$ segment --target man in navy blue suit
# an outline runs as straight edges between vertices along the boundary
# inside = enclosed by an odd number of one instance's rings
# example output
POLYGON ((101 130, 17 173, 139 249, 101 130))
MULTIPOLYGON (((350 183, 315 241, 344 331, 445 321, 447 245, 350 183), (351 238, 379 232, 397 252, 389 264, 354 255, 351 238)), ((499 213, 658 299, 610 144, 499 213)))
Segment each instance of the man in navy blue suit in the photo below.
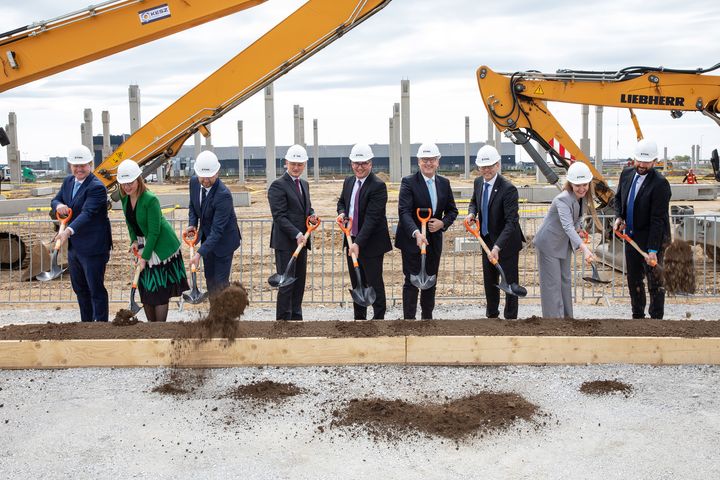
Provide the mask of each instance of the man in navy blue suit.
POLYGON ((51 202, 51 207, 58 217, 65 217, 72 208, 72 217, 66 229, 54 238, 68 243, 68 258, 71 283, 79 304, 82 322, 108 321, 108 294, 104 284, 104 277, 112 243, 111 228, 107 211, 107 192, 103 183, 92 174, 93 166, 93 155, 86 146, 78 146, 70 151, 68 158, 72 174, 65 178, 60 190, 51 202))
POLYGON ((198 155, 194 167, 196 175, 191 178, 189 187, 190 191, 189 224, 188 233, 199 231, 201 246, 190 262, 198 266, 201 257, 203 258, 207 287, 210 294, 216 294, 228 285, 229 281, 234 251, 240 246, 241 236, 238 226, 231 193, 219 178, 220 163, 216 155, 210 151, 203 151, 198 155))

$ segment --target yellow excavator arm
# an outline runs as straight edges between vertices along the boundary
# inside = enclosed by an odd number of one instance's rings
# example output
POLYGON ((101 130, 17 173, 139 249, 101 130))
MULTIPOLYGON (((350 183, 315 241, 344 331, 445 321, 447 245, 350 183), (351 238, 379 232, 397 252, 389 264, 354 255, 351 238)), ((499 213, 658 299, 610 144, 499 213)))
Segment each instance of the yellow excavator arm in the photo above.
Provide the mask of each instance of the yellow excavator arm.
MULTIPOLYGON (((574 158, 587 164, 593 172, 595 193, 602 206, 610 204, 613 198, 613 193, 602 176, 546 107, 547 101, 637 109, 668 110, 674 118, 679 118, 685 111, 698 111, 711 118, 720 125, 718 100, 720 96, 720 77, 706 74, 720 68, 719 64, 707 69, 685 70, 645 67, 629 67, 616 72, 602 72, 562 70, 552 74, 532 72, 498 73, 483 65, 477 71, 477 78, 481 96, 490 117, 498 129, 515 143, 524 146, 550 183, 558 183, 558 177, 528 142, 532 139, 548 152, 557 166, 568 167, 570 162, 550 146, 551 139, 556 139, 574 158)), ((636 123, 637 136, 643 135, 636 123)))

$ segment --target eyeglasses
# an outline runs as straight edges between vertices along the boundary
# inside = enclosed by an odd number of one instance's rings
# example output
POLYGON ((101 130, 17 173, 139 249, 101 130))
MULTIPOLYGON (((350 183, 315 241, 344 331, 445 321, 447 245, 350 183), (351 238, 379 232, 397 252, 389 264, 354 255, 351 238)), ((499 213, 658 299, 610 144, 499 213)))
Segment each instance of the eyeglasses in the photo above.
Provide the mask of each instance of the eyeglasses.
POLYGON ((351 162, 352 166, 355 167, 367 167, 372 163, 369 161, 364 161, 362 162, 351 162))
POLYGON ((419 160, 420 162, 425 164, 434 163, 439 161, 439 158, 435 157, 428 157, 426 158, 419 158, 419 160))

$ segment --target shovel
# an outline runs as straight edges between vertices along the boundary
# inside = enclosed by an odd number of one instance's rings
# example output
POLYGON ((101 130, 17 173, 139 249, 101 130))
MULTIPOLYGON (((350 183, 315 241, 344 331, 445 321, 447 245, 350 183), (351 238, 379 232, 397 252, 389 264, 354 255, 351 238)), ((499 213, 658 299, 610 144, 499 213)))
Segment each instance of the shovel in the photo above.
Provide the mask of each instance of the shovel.
MULTIPOLYGON (((351 253, 354 270, 356 277, 356 287, 350 290, 351 296, 355 303, 364 307, 368 307, 372 305, 376 299, 376 292, 372 286, 364 287, 361 278, 361 274, 357 257, 352 251, 351 253)), ((353 221, 352 218, 348 218, 346 225, 340 217, 337 220, 338 225, 345 235, 348 244, 348 248, 353 244, 350 233, 353 221)))
MULTIPOLYGON (((606 280, 601 277, 600 276, 595 263, 594 256, 593 259, 590 263, 591 271, 591 276, 583 276, 582 279, 590 283, 599 284, 607 284, 611 283, 610 280, 606 280)), ((590 243, 590 237, 588 233, 583 230, 579 233, 583 240, 586 244, 590 243)))
MULTIPOLYGON (((191 289, 183 292, 182 298, 191 304, 198 304, 204 302, 208 296, 208 292, 202 292, 198 289, 197 282, 197 269, 195 264, 191 264, 191 289)), ((183 240, 190 248, 190 258, 192 259, 195 255, 195 245, 199 239, 197 232, 188 234, 188 230, 184 230, 182 234, 183 240)))
MULTIPOLYGON (((268 278, 268 282, 271 287, 278 288, 290 285, 296 281, 296 278, 290 274, 291 270, 294 270, 294 266, 296 262, 297 257, 300 253, 304 245, 298 245, 287 265, 285 270, 282 274, 276 273, 272 275, 268 278)), ((307 229, 304 235, 306 241, 312 232, 319 226, 321 222, 320 218, 317 218, 317 223, 314 224, 310 222, 310 216, 306 220, 306 225, 307 229)))
MULTIPOLYGON (((136 264, 133 277, 131 289, 130 298, 129 310, 135 315, 140 311, 142 307, 136 303, 135 299, 135 295, 139 278, 141 271, 139 268, 139 263, 136 259, 136 264)), ((136 246, 133 246, 133 253, 139 260, 140 254, 136 246)))
MULTIPOLYGON (((421 268, 419 274, 410 276, 410 283, 421 290, 426 290, 435 286, 437 277, 436 275, 427 276, 426 269, 426 245, 424 244, 421 248, 421 268)), ((424 209, 417 207, 416 214, 421 223, 421 232, 423 236, 426 236, 426 225, 432 214, 432 209, 428 208, 424 209), (421 216, 421 210, 427 210, 427 216, 421 216)))
POLYGON ((527 294, 527 290, 516 283, 508 284, 503 270, 497 260, 492 257, 490 250, 480 235, 480 227, 477 220, 468 221, 467 218, 464 222, 465 228, 474 236, 478 239, 490 262, 494 265, 498 272, 500 277, 499 284, 495 286, 508 294, 520 297, 525 297, 527 294))
MULTIPOLYGON (((620 238, 627 242, 634 248, 647 260, 649 256, 646 252, 641 249, 634 240, 625 233, 618 230, 614 230, 615 234, 620 238)), ((658 262, 654 261, 650 263, 650 267, 657 267, 657 263, 658 262)), ((657 268, 660 269, 660 267, 657 268)))
MULTIPOLYGON (((43 272, 37 275, 36 279, 43 282, 52 280, 60 276, 66 269, 59 266, 57 259, 61 244, 61 240, 57 239, 55 243, 51 259, 51 267, 49 271, 43 272)), ((68 215, 63 218, 58 217, 60 222, 60 227, 57 235, 60 235, 65 229, 67 224, 72 217, 72 209, 68 208, 68 215)))

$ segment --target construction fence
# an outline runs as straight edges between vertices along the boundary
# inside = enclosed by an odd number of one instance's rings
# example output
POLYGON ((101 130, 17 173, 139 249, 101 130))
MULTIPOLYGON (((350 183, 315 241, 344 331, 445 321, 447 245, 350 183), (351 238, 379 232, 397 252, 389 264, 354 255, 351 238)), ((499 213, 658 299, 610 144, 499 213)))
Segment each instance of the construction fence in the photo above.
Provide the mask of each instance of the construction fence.
MULTIPOLYGON (((0 304, 27 305, 75 303, 68 272, 51 281, 23 280, 24 266, 32 262, 31 256, 38 251, 32 242, 49 242, 54 233, 54 223, 46 218, 25 218, 0 220, 0 304)), ((352 300, 349 292, 350 280, 342 244, 343 235, 332 219, 326 219, 313 234, 312 249, 309 253, 305 303, 338 306, 348 305, 352 300)), ((437 281, 437 301, 483 302, 481 250, 478 243, 465 229, 460 216, 444 236, 443 254, 437 281)), ((268 246, 272 222, 268 219, 241 219, 239 223, 244 241, 235 255, 231 280, 242 282, 248 291, 252 305, 273 305, 277 292, 268 285, 267 278, 276 271, 273 250, 268 246)), ((628 299, 624 270, 623 244, 618 241, 607 242, 612 219, 601 217, 603 228, 598 230, 588 221, 590 241, 603 262, 599 264, 600 273, 611 282, 606 285, 595 285, 581 279, 591 273, 578 254, 574 260, 573 276, 574 282, 573 293, 576 299, 628 299)), ((675 237, 692 241, 696 275, 696 297, 717 297, 720 283, 718 276, 719 215, 691 215, 673 214, 671 218, 675 237)), ((134 266, 126 226, 122 219, 112 218, 114 244, 106 274, 106 284, 111 304, 129 303, 130 284, 134 266)), ((547 206, 526 206, 521 207, 521 227, 528 241, 520 256, 520 284, 528 289, 528 298, 539 298, 539 284, 535 250, 530 241, 541 224, 547 206)), ((384 278, 389 305, 401 304, 403 279, 400 252, 396 249, 384 256, 384 278)), ((169 209, 166 216, 178 235, 187 224, 186 211, 169 209)), ((398 219, 390 219, 390 228, 393 233, 398 219)), ((189 258, 189 251, 183 244, 186 266, 189 258)), ((66 253, 60 251, 60 263, 66 260, 66 253)), ((204 280, 201 272, 198 277, 203 290, 204 280)), ((50 267, 46 257, 43 264, 50 267)))

